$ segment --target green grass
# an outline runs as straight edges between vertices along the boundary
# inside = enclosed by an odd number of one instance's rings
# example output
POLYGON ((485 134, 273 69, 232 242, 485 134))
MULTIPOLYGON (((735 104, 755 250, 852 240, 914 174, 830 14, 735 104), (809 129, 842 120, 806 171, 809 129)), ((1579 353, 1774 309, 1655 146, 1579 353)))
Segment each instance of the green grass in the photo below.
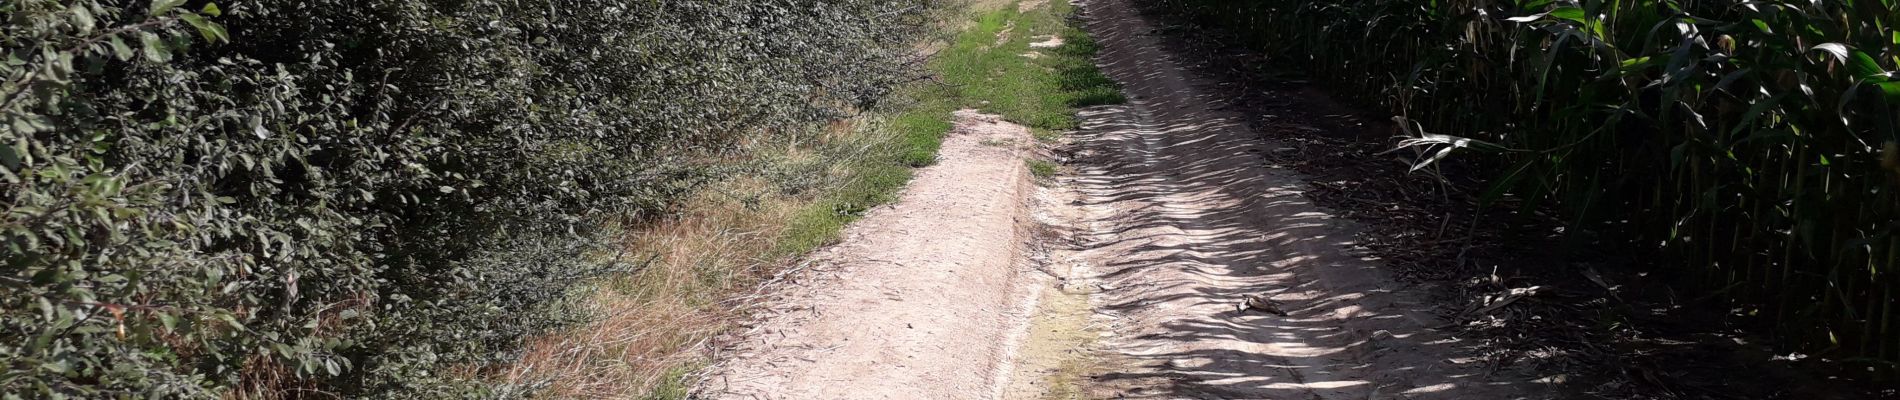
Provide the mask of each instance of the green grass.
POLYGON ((870 159, 855 168, 857 176, 841 189, 800 213, 790 222, 777 250, 784 255, 802 254, 835 241, 844 227, 861 216, 872 207, 894 201, 897 194, 912 176, 908 158, 919 152, 930 151, 934 156, 936 137, 929 142, 933 147, 927 149, 909 146, 920 143, 911 141, 913 137, 905 136, 905 150, 897 160, 883 159, 870 159))
POLYGON ((1032 135, 1037 141, 1045 143, 1056 143, 1063 137, 1064 133, 1062 132, 1038 128, 1032 128, 1032 135))
POLYGON ((1067 17, 1073 13, 1073 6, 1063 2, 1051 2, 1046 6, 1024 11, 1009 7, 979 15, 973 28, 964 32, 930 64, 941 80, 940 84, 927 87, 921 94, 928 97, 919 110, 941 121, 945 112, 961 108, 975 108, 1033 128, 1059 131, 1074 129, 1076 125, 1074 110, 1079 107, 1125 102, 1114 81, 1100 73, 1092 63, 1099 46, 1078 27, 1071 25, 1067 17), (1030 44, 1053 36, 1062 38, 1065 45, 1052 49, 1031 49, 1030 44), (998 36, 1007 30, 1007 40, 998 45, 998 36), (1036 58, 1024 57, 1032 52, 1041 54, 1036 58))
POLYGON ((1046 179, 1054 177, 1057 172, 1057 165, 1051 162, 1037 159, 1028 159, 1026 163, 1032 176, 1042 179, 1046 179))
POLYGON ((660 381, 660 385, 644 396, 642 400, 681 400, 688 399, 692 389, 688 376, 704 366, 698 365, 689 365, 668 369, 665 375, 660 381))
MULTIPOLYGON (((1097 70, 1092 60, 1099 48, 1095 41, 1068 20, 1074 7, 1064 2, 1051 2, 1046 6, 1020 12, 1014 5, 977 15, 969 28, 955 35, 953 42, 926 65, 937 80, 906 89, 902 94, 912 100, 898 111, 883 113, 896 135, 888 158, 873 157, 855 161, 856 176, 843 188, 802 213, 791 224, 776 250, 783 254, 802 254, 835 241, 842 229, 872 207, 892 201, 910 178, 912 168, 934 164, 944 134, 952 129, 951 114, 958 109, 971 108, 1003 116, 1007 120, 1031 127, 1046 142, 1077 126, 1076 111, 1080 107, 1125 102, 1117 84, 1097 70), (1050 35, 1062 37, 1065 45, 1051 49, 1031 49, 1029 45, 1050 35), (1009 38, 998 46, 998 36, 1007 30, 1009 38), (1033 50, 1043 56, 1035 58, 1023 56, 1033 50)), ((1053 176, 1055 165, 1031 160, 1031 170, 1040 177, 1053 176)))

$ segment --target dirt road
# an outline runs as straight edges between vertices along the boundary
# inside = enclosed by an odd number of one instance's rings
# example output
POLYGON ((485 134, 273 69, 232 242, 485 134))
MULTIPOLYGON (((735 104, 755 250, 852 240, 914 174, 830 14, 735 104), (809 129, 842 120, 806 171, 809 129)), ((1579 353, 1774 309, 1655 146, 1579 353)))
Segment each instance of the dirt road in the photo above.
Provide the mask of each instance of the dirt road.
POLYGON ((1033 142, 1026 128, 972 112, 958 112, 955 131, 946 136, 939 164, 923 169, 893 206, 879 208, 847 230, 843 242, 814 256, 797 287, 781 290, 762 322, 741 336, 746 340, 723 358, 701 390, 706 397, 743 399, 993 399, 1013 360, 1014 348, 1039 285, 1027 282, 1021 223, 1029 179, 1023 159, 1024 149, 1033 142))
POLYGON ((1133 10, 1128 0, 1092 0, 1082 4, 1088 29, 1102 44, 1101 69, 1124 85, 1130 104, 1086 110, 1082 129, 1066 147, 1072 171, 1047 188, 1031 189, 1020 160, 1027 135, 1023 128, 960 112, 957 131, 946 140, 942 164, 924 170, 895 206, 876 211, 851 229, 844 243, 816 259, 829 271, 778 301, 778 309, 716 367, 701 392, 717 398, 817 399, 1134 398, 1173 399, 1506 399, 1539 397, 1523 377, 1488 371, 1458 337, 1431 328, 1442 325, 1428 296, 1433 289, 1396 282, 1375 259, 1354 251, 1355 226, 1306 200, 1304 177, 1269 164, 1260 155, 1283 146, 1245 128, 1239 116, 1220 111, 1221 105, 1154 34, 1156 28, 1133 10), (1254 309, 1239 307, 1249 295, 1267 300, 1254 309))

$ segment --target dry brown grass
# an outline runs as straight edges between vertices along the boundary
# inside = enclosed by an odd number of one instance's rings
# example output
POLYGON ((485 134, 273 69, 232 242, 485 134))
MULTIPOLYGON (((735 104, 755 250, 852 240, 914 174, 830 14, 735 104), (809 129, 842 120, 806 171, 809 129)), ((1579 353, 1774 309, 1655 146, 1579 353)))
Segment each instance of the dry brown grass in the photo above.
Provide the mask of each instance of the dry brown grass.
POLYGON ((820 189, 797 195, 784 195, 777 183, 760 176, 742 175, 707 187, 686 202, 679 215, 636 233, 629 243, 634 253, 653 260, 644 270, 598 282, 591 299, 581 302, 599 317, 594 323, 530 341, 520 361, 501 370, 495 379, 508 384, 543 387, 539 393, 552 398, 608 398, 675 397, 679 388, 678 375, 702 363, 704 343, 732 325, 739 313, 731 302, 786 265, 791 257, 776 255, 779 242, 796 215, 817 204, 819 196, 853 174, 851 163, 830 158, 864 156, 851 154, 867 142, 876 142, 871 129, 856 123, 835 124, 806 144, 763 144, 763 162, 779 165, 826 163, 820 189))

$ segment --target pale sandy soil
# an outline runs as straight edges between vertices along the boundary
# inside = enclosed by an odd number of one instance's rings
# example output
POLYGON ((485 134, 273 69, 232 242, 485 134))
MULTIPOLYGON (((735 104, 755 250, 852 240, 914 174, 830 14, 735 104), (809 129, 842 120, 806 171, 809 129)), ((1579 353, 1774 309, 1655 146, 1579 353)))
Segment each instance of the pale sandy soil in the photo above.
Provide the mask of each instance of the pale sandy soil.
POLYGON ((723 354, 700 389, 702 397, 733 399, 981 399, 996 398, 1011 368, 1016 344, 1026 325, 1040 279, 1022 256, 1027 233, 1021 227, 1029 179, 1023 159, 1024 148, 1034 142, 1026 128, 967 111, 956 113, 956 129, 944 140, 939 164, 923 169, 895 204, 875 210, 848 229, 842 242, 816 255, 796 286, 783 290, 751 330, 738 334, 742 343, 723 354))

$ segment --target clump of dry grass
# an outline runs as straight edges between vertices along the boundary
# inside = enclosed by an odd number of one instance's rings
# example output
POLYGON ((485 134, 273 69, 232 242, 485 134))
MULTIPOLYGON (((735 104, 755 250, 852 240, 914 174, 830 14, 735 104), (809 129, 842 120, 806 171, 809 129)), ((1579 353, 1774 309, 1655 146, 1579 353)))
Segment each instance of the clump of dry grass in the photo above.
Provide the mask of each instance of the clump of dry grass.
MULTIPOLYGON (((902 166, 894 162, 896 137, 881 125, 862 120, 832 125, 818 134, 755 144, 754 157, 728 161, 742 166, 728 178, 705 187, 683 204, 677 215, 635 232, 629 239, 630 252, 650 260, 643 269, 600 281, 580 304, 598 317, 593 323, 529 341, 519 361, 500 370, 494 379, 513 386, 538 388, 539 393, 554 398, 673 398, 685 395, 680 378, 701 362, 703 343, 729 327, 739 311, 727 301, 744 294, 789 263, 792 258, 835 238, 836 229, 811 229, 814 213, 845 221, 856 216, 835 213, 840 195, 863 191, 861 182, 902 166), (786 246, 789 242, 810 243, 803 246, 786 246)), ((843 225, 840 221, 816 221, 824 226, 843 225)), ((875 191, 894 192, 895 188, 877 187, 875 191)))

